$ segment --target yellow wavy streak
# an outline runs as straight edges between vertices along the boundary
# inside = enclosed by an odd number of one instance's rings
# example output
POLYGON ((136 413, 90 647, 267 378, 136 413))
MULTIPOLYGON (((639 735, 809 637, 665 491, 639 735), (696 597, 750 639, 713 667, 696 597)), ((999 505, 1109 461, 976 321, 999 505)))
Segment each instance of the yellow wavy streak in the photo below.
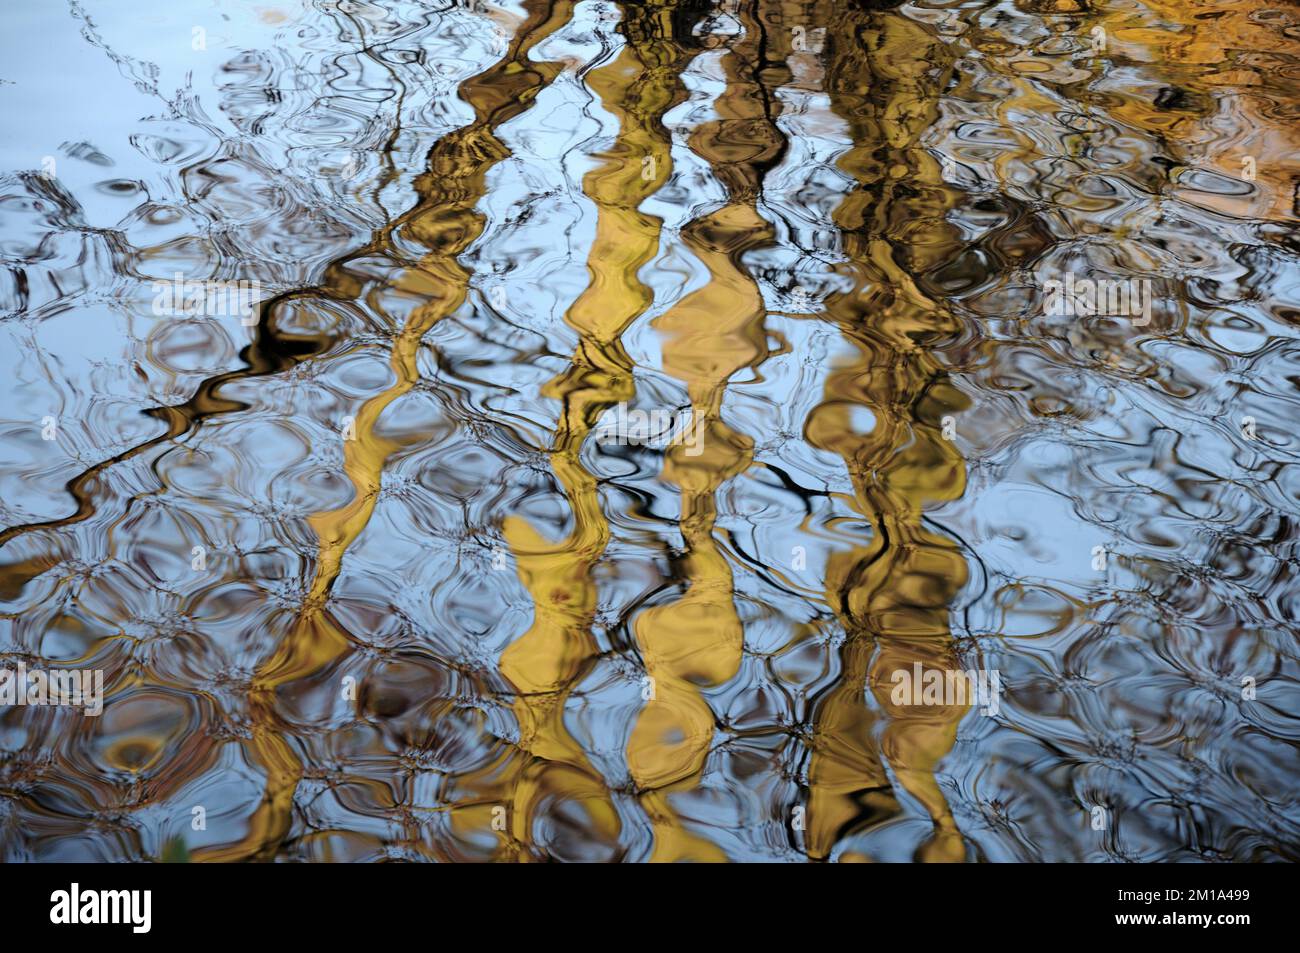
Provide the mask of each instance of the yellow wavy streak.
POLYGON ((591 572, 609 544, 609 525, 601 510, 596 482, 578 457, 596 419, 613 404, 633 397, 633 366, 619 341, 623 332, 651 304, 653 292, 637 275, 658 249, 662 220, 639 211, 639 206, 667 180, 671 169, 670 138, 661 117, 685 97, 679 74, 688 56, 672 41, 669 3, 625 4, 625 46, 613 62, 589 73, 586 81, 619 123, 618 136, 603 163, 584 177, 583 188, 597 208, 596 235, 588 257, 589 285, 570 307, 565 319, 581 336, 568 367, 542 391, 563 404, 549 461, 565 492, 575 522, 571 534, 553 544, 520 517, 508 517, 502 528, 535 607, 534 624, 501 655, 501 671, 519 691, 514 707, 520 728, 520 746, 530 758, 514 787, 511 832, 520 859, 527 859, 534 811, 543 798, 552 797, 583 803, 594 822, 594 830, 614 843, 621 828, 603 779, 591 769, 583 752, 563 726, 565 702, 597 653, 591 630, 599 594, 591 572))
POLYGON ((340 570, 343 555, 369 522, 377 500, 383 466, 397 445, 375 434, 375 425, 385 409, 414 386, 419 377, 416 361, 421 339, 432 326, 463 303, 471 274, 456 260, 481 233, 485 219, 476 207, 486 190, 486 173, 510 153, 494 132, 501 125, 528 109, 539 92, 553 81, 565 64, 529 60, 530 51, 570 20, 574 0, 534 1, 499 63, 462 83, 459 92, 476 109, 473 122, 443 138, 431 151, 428 171, 416 181, 418 205, 395 221, 389 236, 398 229, 430 252, 398 282, 403 291, 428 297, 428 302, 413 311, 393 342, 390 362, 395 384, 366 402, 355 419, 355 439, 345 443, 344 471, 355 489, 352 501, 340 508, 313 515, 309 521, 319 540, 317 567, 300 616, 269 658, 258 668, 250 694, 254 728, 248 751, 266 774, 266 789, 242 842, 196 853, 195 860, 223 861, 272 858, 291 826, 293 796, 302 774, 302 762, 276 727, 275 694, 276 688, 315 673, 337 660, 347 649, 349 639, 326 610, 326 600, 340 570))
POLYGON ((847 11, 831 49, 825 77, 832 107, 850 126, 855 145, 838 163, 859 185, 836 211, 853 291, 828 296, 825 307, 858 354, 829 377, 824 401, 810 416, 805 429, 810 444, 842 455, 855 486, 855 506, 873 526, 872 543, 831 559, 827 568, 828 598, 846 629, 840 682, 818 705, 809 775, 807 849, 812 858, 827 858, 838 839, 867 813, 898 810, 884 766, 886 759, 900 785, 926 807, 936 833, 919 853, 919 860, 959 860, 965 855, 961 838, 933 772, 955 739, 957 723, 969 706, 900 706, 892 702, 890 675, 901 668, 955 668, 946 607, 967 578, 966 565, 954 541, 926 529, 921 520, 925 504, 958 498, 965 489, 964 466, 953 444, 941 438, 941 417, 966 405, 926 346, 958 329, 955 319, 918 287, 906 262, 914 244, 929 254, 957 247, 940 220, 947 200, 935 161, 919 145, 920 136, 935 118, 937 101, 950 69, 951 54, 931 33, 898 14, 847 11), (869 408, 876 421, 871 433, 858 434, 850 416, 859 407, 869 408), (869 686, 887 720, 876 749, 876 714, 865 704, 864 686, 869 686), (894 237, 900 222, 909 222, 907 244, 894 237))
POLYGON ((739 14, 744 32, 722 61, 727 85, 715 105, 719 119, 704 124, 690 136, 691 149, 707 160, 728 191, 727 205, 690 223, 683 231, 684 242, 709 270, 710 281, 653 322, 663 336, 664 370, 686 382, 698 452, 679 441, 667 451, 662 479, 681 487, 681 530, 686 548, 681 569, 689 587, 679 600, 646 610, 635 620, 634 633, 655 691, 635 723, 627 747, 628 766, 654 830, 653 862, 726 860, 719 847, 685 830, 669 803, 671 793, 696 786, 704 769, 716 720, 699 687, 723 684, 737 673, 742 659, 743 633, 734 603, 732 570, 713 537, 717 487, 750 466, 753 440, 729 428, 719 414, 728 379, 741 368, 755 366, 766 357, 765 306, 757 285, 739 261, 743 252, 774 241, 774 231, 757 211, 763 169, 778 156, 783 141, 775 123, 775 108, 754 78, 763 32, 753 3, 739 14))

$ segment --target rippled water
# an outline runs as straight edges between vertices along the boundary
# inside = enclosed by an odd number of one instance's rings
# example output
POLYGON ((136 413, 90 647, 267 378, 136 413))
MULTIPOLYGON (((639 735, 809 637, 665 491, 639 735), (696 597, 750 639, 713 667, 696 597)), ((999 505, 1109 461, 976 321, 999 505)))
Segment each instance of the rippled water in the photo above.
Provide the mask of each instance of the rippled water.
POLYGON ((0 354, 0 594, 6 669, 102 671, 103 712, 34 703, 0 708, 0 842, 5 860, 1300 860, 1297 520, 1300 516, 1299 8, 1254 0, 1057 0, 419 3, 53 0, 5 7, 0 60, 0 354), (158 293, 176 276, 257 287, 256 317, 160 312, 158 293), (1146 288, 1148 313, 1060 314, 1045 299, 1066 277, 1146 288), (999 698, 899 699, 899 674, 995 672, 999 698), (690 423, 663 440, 638 440, 621 425, 640 411, 690 423))

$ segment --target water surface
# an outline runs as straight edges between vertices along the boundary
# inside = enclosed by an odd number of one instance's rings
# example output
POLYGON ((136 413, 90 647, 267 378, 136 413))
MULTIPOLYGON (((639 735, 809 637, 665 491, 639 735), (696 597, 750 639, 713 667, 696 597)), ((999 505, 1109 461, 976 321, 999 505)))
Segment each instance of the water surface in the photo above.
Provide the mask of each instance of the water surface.
POLYGON ((1251 861, 1300 859, 1300 687, 1296 528, 1300 513, 1300 235, 1297 231, 1300 10, 1258 0, 868 2, 863 0, 413 2, 177 0, 166 5, 54 0, 6 9, 0 43, 0 459, 0 651, 6 668, 103 672, 104 712, 28 704, 0 708, 0 847, 6 860, 383 861, 1251 861), (254 316, 160 313, 159 292, 178 277, 258 288, 254 316), (1103 314, 1055 313, 1046 294, 1065 280, 1133 282, 1147 307, 1103 314), (998 701, 899 699, 899 672, 997 673, 998 701), (668 439, 635 439, 620 422, 639 411, 690 424, 668 439))

